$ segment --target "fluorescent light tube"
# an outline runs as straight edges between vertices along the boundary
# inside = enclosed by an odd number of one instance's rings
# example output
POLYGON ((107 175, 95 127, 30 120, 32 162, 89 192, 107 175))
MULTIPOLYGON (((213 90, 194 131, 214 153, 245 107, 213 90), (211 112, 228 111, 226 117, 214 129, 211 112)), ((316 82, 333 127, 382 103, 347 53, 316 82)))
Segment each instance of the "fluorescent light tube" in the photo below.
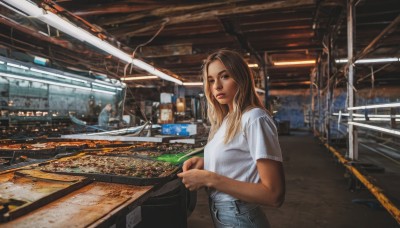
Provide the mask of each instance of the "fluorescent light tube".
POLYGON ((302 60, 300 61, 288 61, 276 62, 272 63, 277 66, 295 65, 304 65, 315 64, 315 60, 302 60))
POLYGON ((258 64, 248 64, 248 67, 253 68, 257 68, 258 66, 258 64))
POLYGON ((103 93, 108 94, 113 94, 111 95, 117 94, 115 92, 107 91, 100 90, 96 89, 92 89, 92 91, 103 93))
POLYGON ((261 89, 256 87, 256 89, 255 87, 256 92, 263 93, 265 93, 265 90, 261 89))
POLYGON ((94 80, 94 81, 99 83, 100 84, 109 85, 113 86, 113 84, 112 83, 97 79, 94 80))
POLYGON ((396 135, 400 135, 400 131, 397 131, 390 129, 385 128, 372 125, 365 124, 361 123, 353 122, 348 122, 349 125, 353 125, 365 128, 372 129, 377 131, 386 133, 396 135))
POLYGON ((35 79, 21 76, 4 73, 0 72, 0 76, 1 76, 18 79, 30 81, 34 82, 38 82, 46 84, 61 86, 70 88, 74 88, 83 90, 92 91, 108 94, 115 94, 115 92, 105 91, 94 89, 88 87, 84 87, 70 84, 61 83, 44 80, 39 79, 35 79))
POLYGON ((203 86, 203 82, 183 82, 183 85, 186 86, 203 86))
POLYGON ((32 68, 31 66, 30 70, 36 72, 45 74, 50 75, 57 77, 71 80, 85 83, 88 83, 88 81, 76 78, 66 76, 50 72, 41 70, 40 69, 32 68))
POLYGON ((62 86, 72 88, 76 88, 84 90, 86 90, 90 91, 91 89, 92 88, 79 86, 69 84, 54 82, 45 80, 37 79, 21 76, 4 73, 1 73, 0 71, 0 76, 4 76, 6 77, 18 79, 31 81, 36 82, 37 82, 54 85, 62 86))
POLYGON ((364 106, 350 107, 346 109, 348 110, 361 110, 366 109, 381 108, 385 108, 400 107, 400 103, 386 103, 388 104, 384 104, 368 105, 364 106))
MULTIPOLYGON (((376 63, 394 62, 396 62, 400 61, 400 58, 394 57, 391 57, 387 58, 378 58, 362 59, 356 60, 355 63, 358 64, 376 63)), ((348 61, 348 59, 338 59, 337 58, 336 63, 347 63, 348 61)))
POLYGON ((174 82, 177 84, 182 85, 183 83, 183 82, 166 74, 165 73, 160 71, 156 69, 155 68, 154 72, 150 72, 150 73, 154 73, 153 74, 158 76, 163 79, 174 82))
POLYGON ((400 60, 397 58, 383 58, 381 59, 364 59, 356 60, 355 64, 360 63, 360 64, 364 63, 372 63, 389 62, 396 62, 400 60))
POLYGON ((1 61, 0 60, 0 64, 5 64, 5 62, 1 61))
MULTIPOLYGON (((361 117, 353 118, 354 121, 386 121, 391 121, 391 118, 383 118, 369 117, 368 115, 368 120, 364 117, 364 118, 361 117)), ((396 121, 399 121, 400 119, 396 119, 396 121)))
POLYGON ((337 63, 347 63, 348 61, 348 59, 339 59, 334 61, 337 63))
POLYGON ((138 76, 136 77, 129 77, 121 78, 122 81, 140 80, 148 80, 157 79, 160 77, 154 76, 138 76))
MULTIPOLYGON (((384 118, 397 117, 395 116, 397 115, 386 115, 380 114, 382 115, 378 114, 367 114, 368 117, 376 118, 375 117, 384 118)), ((365 117, 365 114, 352 113, 353 117, 365 117)), ((342 113, 341 116, 349 116, 349 114, 347 113, 342 113)), ((338 113, 334 113, 331 115, 337 116, 340 114, 338 113)), ((398 115, 397 116, 400 116, 400 114, 398 115)))
POLYGON ((153 66, 142 61, 137 59, 132 59, 131 63, 138 67, 145 70, 150 73, 153 74, 155 73, 152 73, 156 70, 153 66))
POLYGON ((21 65, 11 63, 7 63, 8 66, 10 66, 18 68, 25 70, 29 70, 29 68, 21 65))
POLYGON ((118 58, 128 63, 132 63, 132 64, 164 79, 182 85, 182 81, 179 80, 162 72, 160 72, 152 66, 140 60, 132 58, 131 56, 108 43, 93 35, 87 31, 79 27, 51 12, 43 9, 34 4, 30 1, 16 0, 1 0, 26 13, 30 16, 35 17, 53 27, 75 38, 88 43, 118 58))
POLYGON ((117 89, 115 87, 104 85, 98 83, 92 82, 92 86, 93 85, 105 88, 112 89, 117 89))

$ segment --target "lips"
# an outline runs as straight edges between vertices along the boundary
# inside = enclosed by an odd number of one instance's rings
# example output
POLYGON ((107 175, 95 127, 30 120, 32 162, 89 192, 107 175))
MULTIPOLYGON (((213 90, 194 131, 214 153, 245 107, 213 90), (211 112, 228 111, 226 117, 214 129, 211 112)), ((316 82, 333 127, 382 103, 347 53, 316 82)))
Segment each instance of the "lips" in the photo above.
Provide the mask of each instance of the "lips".
POLYGON ((223 93, 218 93, 215 97, 218 99, 220 99, 224 97, 226 95, 223 93))

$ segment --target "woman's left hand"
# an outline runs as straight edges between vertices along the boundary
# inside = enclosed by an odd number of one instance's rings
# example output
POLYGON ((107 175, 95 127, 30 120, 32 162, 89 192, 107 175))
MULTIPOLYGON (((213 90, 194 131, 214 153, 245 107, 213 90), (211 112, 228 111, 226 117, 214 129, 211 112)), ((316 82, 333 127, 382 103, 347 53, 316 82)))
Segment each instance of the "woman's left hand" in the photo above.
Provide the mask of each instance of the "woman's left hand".
POLYGON ((211 178, 213 173, 212 173, 208 171, 196 169, 192 169, 181 173, 176 174, 182 179, 182 183, 186 186, 185 187, 191 191, 194 191, 199 189, 203 187, 206 187, 211 178))

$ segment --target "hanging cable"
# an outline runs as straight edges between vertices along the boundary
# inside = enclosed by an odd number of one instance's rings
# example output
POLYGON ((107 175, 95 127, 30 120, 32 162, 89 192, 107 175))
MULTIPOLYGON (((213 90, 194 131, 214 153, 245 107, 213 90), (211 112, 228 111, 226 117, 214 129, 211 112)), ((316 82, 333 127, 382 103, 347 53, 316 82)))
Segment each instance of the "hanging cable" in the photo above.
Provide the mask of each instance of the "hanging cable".
MULTIPOLYGON (((135 48, 132 54, 132 58, 136 57, 135 56, 135 54, 138 49, 139 48, 145 46, 154 40, 164 28, 166 24, 170 21, 169 18, 164 18, 160 28, 158 30, 147 42, 140 44, 135 48)), ((131 65, 130 72, 131 75, 133 66, 131 63, 127 63, 124 68, 124 79, 126 76, 126 71, 129 65, 131 65)))
POLYGON ((160 28, 159 29, 148 41, 137 46, 134 50, 132 54, 133 59, 138 48, 142 47, 148 44, 153 41, 164 28, 166 24, 170 21, 169 18, 164 18, 160 28))
MULTIPOLYGON (((148 44, 153 41, 164 28, 167 23, 169 22, 169 18, 165 18, 162 23, 161 26, 155 34, 146 42, 138 45, 134 50, 132 54, 133 59, 135 56, 135 54, 138 49, 138 48, 146 46, 148 44)), ((132 66, 131 64, 130 73, 131 75, 132 73, 132 66)))

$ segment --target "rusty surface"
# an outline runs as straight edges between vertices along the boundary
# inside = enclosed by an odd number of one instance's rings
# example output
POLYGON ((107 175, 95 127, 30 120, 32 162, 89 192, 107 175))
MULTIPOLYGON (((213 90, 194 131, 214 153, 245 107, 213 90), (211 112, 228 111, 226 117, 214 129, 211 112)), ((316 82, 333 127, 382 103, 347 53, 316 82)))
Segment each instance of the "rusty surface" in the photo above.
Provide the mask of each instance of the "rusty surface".
POLYGON ((73 175, 81 175, 99 181, 114 183, 130 184, 144 186, 158 184, 170 180, 178 172, 179 167, 167 162, 132 157, 106 156, 87 155, 86 153, 81 153, 74 156, 62 158, 57 160, 46 162, 39 164, 39 169, 46 172, 73 175))
MULTIPOLYGON (((118 216, 122 213, 126 213, 126 207, 133 208, 140 205, 143 201, 147 199, 155 186, 147 183, 142 186, 116 183, 97 182, 87 183, 92 178, 86 178, 82 176, 74 176, 43 172, 37 168, 39 168, 47 162, 37 165, 27 166, 23 168, 10 170, 0 173, 0 203, 2 198, 20 200, 12 202, 34 205, 34 207, 19 206, 12 208, 20 211, 12 216, 7 217, 0 223, 0 227, 39 227, 77 227, 92 226, 95 224, 102 224, 106 222, 113 216, 118 216), (65 192, 65 187, 81 182, 84 178, 86 182, 84 185, 80 185, 65 192), (3 189, 7 189, 8 195, 3 194, 3 189), (55 192, 57 197, 47 197, 54 196, 55 192)), ((96 141, 85 140, 85 141, 64 142, 60 141, 50 142, 36 142, 33 146, 39 148, 47 147, 51 145, 57 147, 61 146, 81 145, 83 142, 87 147, 82 152, 70 157, 59 158, 57 161, 62 161, 70 159, 74 157, 80 157, 98 151, 107 152, 124 150, 141 151, 149 147, 165 152, 173 149, 171 148, 165 148, 155 144, 146 144, 146 143, 135 145, 102 144, 96 141)))
POLYGON ((0 198, 2 202, 0 206, 1 211, 0 216, 0 221, 5 221, 13 219, 35 209, 64 195, 88 183, 86 178, 78 176, 70 176, 44 173, 37 170, 22 170, 20 171, 8 172, 0 174, 0 198))
POLYGON ((75 191, 56 201, 50 203, 26 215, 8 223, 2 224, 5 227, 32 227, 33 224, 36 227, 84 227, 93 223, 110 213, 113 213, 120 206, 127 203, 133 202, 148 193, 149 193, 153 186, 136 186, 98 182, 94 182, 80 189, 75 191))

